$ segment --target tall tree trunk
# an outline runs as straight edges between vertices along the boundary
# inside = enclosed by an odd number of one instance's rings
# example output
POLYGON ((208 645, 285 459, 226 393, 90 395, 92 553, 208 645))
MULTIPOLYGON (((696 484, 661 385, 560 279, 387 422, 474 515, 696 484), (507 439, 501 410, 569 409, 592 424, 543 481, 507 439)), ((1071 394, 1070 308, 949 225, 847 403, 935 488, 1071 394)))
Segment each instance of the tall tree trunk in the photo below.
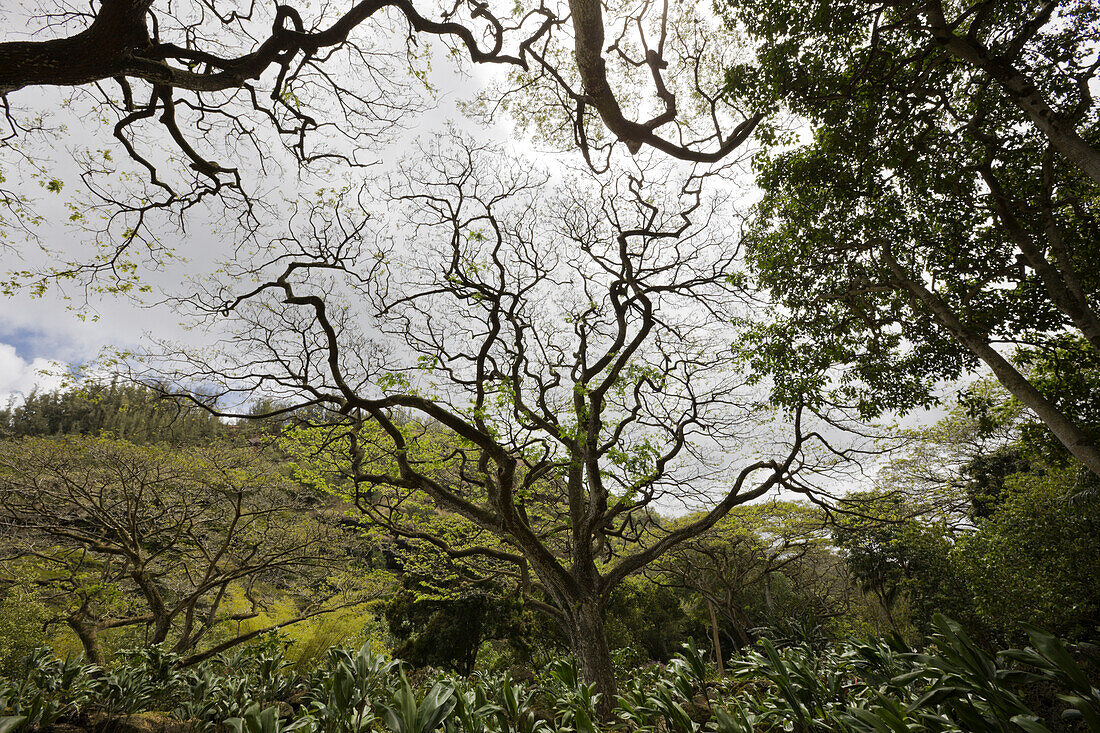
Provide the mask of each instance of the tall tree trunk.
POLYGON ((1100 476, 1100 451, 1074 422, 1022 375, 1011 362, 992 347, 985 336, 969 328, 949 306, 901 266, 889 251, 883 250, 883 258, 899 285, 909 293, 914 301, 924 306, 937 322, 947 330, 965 347, 986 364, 1005 388, 1044 423, 1069 452, 1096 476, 1100 476))
POLYGON ((718 625, 716 615, 712 601, 708 598, 706 601, 710 617, 713 642, 714 656, 719 676, 724 676, 724 664, 721 646, 720 642, 718 625))
POLYGON ((586 683, 594 685, 596 691, 600 696, 597 706, 597 712, 602 720, 610 720, 617 694, 617 688, 600 605, 595 598, 583 600, 575 606, 565 610, 568 626, 567 631, 572 651, 578 663, 581 675, 586 683))

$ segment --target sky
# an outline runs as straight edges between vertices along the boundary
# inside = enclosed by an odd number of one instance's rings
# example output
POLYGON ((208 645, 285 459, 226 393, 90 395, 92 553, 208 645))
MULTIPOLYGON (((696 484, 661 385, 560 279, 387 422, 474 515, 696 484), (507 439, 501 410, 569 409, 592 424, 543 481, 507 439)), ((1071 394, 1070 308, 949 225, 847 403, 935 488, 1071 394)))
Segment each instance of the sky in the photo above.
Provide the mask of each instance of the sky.
POLYGON ((81 310, 52 293, 39 298, 20 296, 7 297, 0 301, 0 404, 36 389, 49 390, 61 386, 60 373, 67 372, 70 366, 79 366, 94 360, 105 347, 132 349, 140 345, 147 333, 186 335, 176 318, 164 308, 156 308, 127 299, 109 298, 97 299, 81 310))
MULTIPOLYGON (((42 357, 27 359, 21 356, 16 346, 10 343, 0 343, 0 405, 6 405, 9 399, 23 395, 35 390, 47 391, 61 387, 62 380, 57 371, 63 369, 63 365, 42 357)), ((24 347, 24 351, 31 351, 29 347, 24 347)))
MULTIPOLYGON (((36 388, 47 389, 57 385, 57 376, 39 374, 45 366, 79 367, 95 360, 106 349, 139 349, 152 337, 202 344, 184 326, 179 315, 158 300, 190 290, 189 280, 214 271, 236 244, 232 230, 216 226, 192 210, 185 235, 166 230, 162 242, 184 257, 159 269, 143 268, 140 277, 151 292, 121 296, 86 293, 70 285, 52 286, 37 297, 24 290, 0 298, 0 404, 36 388)), ((6 189, 30 193, 44 221, 34 229, 39 241, 3 240, 0 226, 0 284, 11 271, 46 267, 56 258, 48 250, 79 259, 82 253, 94 252, 95 242, 68 222, 73 212, 83 212, 85 196, 74 158, 110 149, 119 172, 127 165, 137 170, 112 135, 109 120, 94 120, 80 91, 28 88, 8 95, 17 111, 21 105, 30 117, 43 114, 42 126, 53 133, 41 135, 25 134, 18 139, 20 153, 0 147, 0 184, 6 189), (45 182, 56 178, 65 184, 59 194, 46 193, 45 182)), ((492 128, 483 128, 463 114, 463 105, 473 100, 479 91, 502 80, 504 71, 498 67, 464 65, 460 68, 437 43, 427 80, 437 91, 428 108, 402 121, 404 128, 386 148, 367 151, 384 163, 368 173, 380 176, 398 160, 415 154, 417 144, 426 144, 433 135, 458 128, 492 141, 504 141, 521 152, 536 153, 536 145, 517 135, 515 125, 504 115, 496 115, 492 128)), ((293 193, 295 176, 268 176, 261 185, 278 186, 293 193)), ((147 140, 143 152, 153 148, 147 140)))
MULTIPOLYGON (((126 295, 104 295, 53 287, 36 297, 24 290, 0 299, 0 405, 33 391, 60 387, 65 374, 74 368, 94 366, 95 361, 109 349, 139 350, 153 338, 172 340, 188 346, 203 346, 210 336, 188 330, 180 315, 162 301, 165 296, 195 291, 188 281, 216 271, 219 259, 234 249, 233 230, 218 227, 199 216, 192 216, 185 234, 166 232, 164 244, 185 256, 158 269, 144 269, 140 277, 150 292, 126 295)), ((90 251, 68 219, 81 197, 80 178, 72 159, 90 151, 113 150, 116 157, 126 159, 104 120, 89 122, 78 90, 73 106, 66 104, 71 91, 30 88, 11 95, 16 104, 48 112, 43 125, 57 132, 38 141, 31 134, 23 138, 25 164, 20 170, 18 157, 0 155, 0 173, 12 180, 21 174, 30 191, 38 189, 40 211, 46 219, 37 229, 42 247, 71 254, 90 251), (61 195, 42 194, 42 183, 55 177, 66 182, 61 195)), ((439 91, 432 106, 402 122, 406 128, 387 149, 369 151, 388 166, 434 134, 454 126, 470 130, 475 125, 461 114, 462 103, 471 100, 479 90, 501 77, 493 67, 477 66, 459 72, 453 61, 437 48, 428 80, 439 91)), ((32 241, 5 248, 0 240, 0 272, 46 265, 50 258, 32 241)), ((500 119, 497 128, 481 135, 494 140, 515 140, 516 135, 506 119, 500 119)), ((532 146, 520 140, 517 146, 531 153, 532 146)), ((294 188, 294 179, 291 175, 281 185, 294 188)))
MULTIPOLYGON (((220 259, 232 252, 236 243, 231 229, 220 228, 201 216, 191 216, 186 233, 166 232, 163 244, 185 256, 158 269, 143 268, 140 279, 150 292, 124 295, 106 295, 52 287, 36 297, 25 290, 0 298, 0 407, 33 391, 56 389, 64 384, 66 374, 79 367, 94 367, 95 361, 109 349, 139 350, 153 338, 173 340, 187 346, 203 346, 210 336, 186 329, 185 321, 164 301, 165 296, 195 292, 188 280, 216 271, 220 259)), ((46 266, 51 258, 38 245, 79 258, 91 246, 68 221, 74 211, 80 213, 81 182, 73 160, 83 154, 112 150, 115 157, 125 162, 125 153, 110 134, 110 125, 81 116, 72 110, 87 110, 76 91, 76 104, 67 107, 67 96, 74 92, 31 88, 10 95, 16 104, 49 112, 44 124, 55 131, 52 137, 25 137, 22 159, 0 148, 0 183, 22 176, 28 191, 36 192, 45 221, 37 229, 40 242, 22 242, 6 247, 0 239, 0 282, 7 271, 46 266), (65 182, 61 195, 43 194, 43 184, 54 177, 65 182)), ((414 144, 453 126, 468 130, 475 126, 461 112, 461 105, 501 74, 491 67, 468 67, 460 74, 451 59, 440 53, 430 66, 429 82, 439 91, 434 105, 413 118, 403 120, 406 129, 386 150, 371 150, 387 166, 415 150, 414 144)), ((506 119, 497 121, 498 128, 482 135, 492 140, 509 140, 523 152, 534 152, 534 145, 516 138, 515 131, 506 119)), ((273 186, 295 187, 293 175, 273 186)), ((676 514, 684 508, 661 507, 676 514)))

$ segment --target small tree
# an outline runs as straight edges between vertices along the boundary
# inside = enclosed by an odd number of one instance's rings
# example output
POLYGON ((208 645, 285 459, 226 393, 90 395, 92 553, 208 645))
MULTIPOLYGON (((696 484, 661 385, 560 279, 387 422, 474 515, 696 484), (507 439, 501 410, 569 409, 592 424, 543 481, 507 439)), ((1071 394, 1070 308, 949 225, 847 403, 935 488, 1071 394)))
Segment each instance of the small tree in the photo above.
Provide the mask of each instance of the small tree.
MULTIPOLYGON (((710 533, 681 544, 654 564, 648 574, 659 585, 685 590, 701 597, 707 607, 716 659, 721 659, 720 631, 725 631, 738 648, 751 644, 759 628, 786 626, 793 617, 811 628, 847 611, 847 576, 827 540, 827 516, 819 507, 795 502, 770 502, 736 509, 723 518, 710 533)), ((779 634, 789 629, 775 628, 779 634)))
POLYGON ((305 515, 291 485, 252 453, 215 448, 185 449, 135 445, 110 439, 71 437, 57 440, 29 439, 0 443, 0 521, 3 525, 3 550, 8 559, 0 583, 31 583, 57 621, 66 624, 77 634, 90 661, 102 664, 101 633, 111 629, 145 627, 148 644, 169 644, 176 653, 194 653, 203 642, 216 641, 215 647, 197 658, 247 640, 269 629, 256 629, 243 633, 233 623, 255 618, 277 594, 304 591, 314 597, 284 626, 356 599, 328 580, 328 568, 340 547, 318 514, 305 515), (236 595, 244 607, 229 602, 236 595))

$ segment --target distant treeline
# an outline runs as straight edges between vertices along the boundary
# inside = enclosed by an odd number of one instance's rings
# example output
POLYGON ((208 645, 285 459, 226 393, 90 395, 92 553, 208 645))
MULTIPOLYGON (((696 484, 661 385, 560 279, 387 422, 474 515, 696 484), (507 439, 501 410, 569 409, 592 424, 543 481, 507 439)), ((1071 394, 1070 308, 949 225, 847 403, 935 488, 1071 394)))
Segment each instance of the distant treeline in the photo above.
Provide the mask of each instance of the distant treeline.
POLYGON ((210 413, 195 405, 188 405, 164 398, 155 391, 143 386, 113 380, 108 382, 87 382, 68 390, 36 391, 26 396, 23 402, 10 404, 0 411, 0 437, 13 438, 37 436, 80 435, 97 435, 106 434, 138 444, 165 442, 197 444, 226 433, 226 424, 210 413))

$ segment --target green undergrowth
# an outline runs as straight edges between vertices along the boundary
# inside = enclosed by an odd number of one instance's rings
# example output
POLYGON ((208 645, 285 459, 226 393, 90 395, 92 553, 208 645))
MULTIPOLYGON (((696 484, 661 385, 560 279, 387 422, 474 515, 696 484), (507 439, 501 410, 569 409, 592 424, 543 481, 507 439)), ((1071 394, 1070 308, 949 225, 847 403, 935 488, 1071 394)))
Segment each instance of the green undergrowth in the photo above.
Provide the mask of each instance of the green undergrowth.
POLYGON ((127 715, 156 710, 179 722, 177 729, 244 733, 387 731, 391 733, 592 733, 601 729, 650 733, 746 733, 754 731, 955 732, 1100 730, 1100 690, 1094 685, 1099 654, 1088 644, 1069 646, 1037 628, 1028 628, 1030 646, 989 654, 968 638, 958 625, 940 615, 927 648, 912 649, 899 640, 844 643, 822 650, 803 645, 778 646, 766 640, 732 659, 722 677, 690 643, 668 665, 637 668, 621 684, 610 719, 599 720, 600 696, 582 681, 570 660, 560 660, 521 683, 508 674, 476 674, 466 679, 407 667, 364 648, 357 652, 333 648, 309 675, 300 675, 275 651, 229 654, 183 669, 175 656, 153 649, 131 652, 109 670, 37 651, 25 659, 22 679, 0 679, 0 733, 42 731, 59 722, 89 730, 109 730, 127 715))

